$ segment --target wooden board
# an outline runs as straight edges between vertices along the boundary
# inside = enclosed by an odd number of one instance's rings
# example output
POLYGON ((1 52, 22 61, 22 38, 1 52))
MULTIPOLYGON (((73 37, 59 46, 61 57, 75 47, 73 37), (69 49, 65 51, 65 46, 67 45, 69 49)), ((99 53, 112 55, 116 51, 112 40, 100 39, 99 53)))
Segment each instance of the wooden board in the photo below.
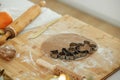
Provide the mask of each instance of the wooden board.
POLYGON ((43 67, 39 67, 36 63, 36 60, 40 58, 41 59, 53 65, 56 65, 56 63, 58 63, 57 65, 60 66, 66 69, 67 70, 71 71, 70 69, 72 69, 72 72, 76 73, 77 74, 79 73, 80 76, 84 76, 89 77, 91 76, 95 79, 93 80, 98 80, 102 79, 112 72, 120 67, 120 53, 119 55, 120 47, 120 40, 106 33, 95 28, 90 25, 76 19, 70 16, 66 15, 54 24, 49 27, 46 31, 36 38, 32 39, 34 35, 40 31, 44 26, 40 27, 37 28, 21 35, 11 40, 10 40, 5 44, 4 45, 14 46, 17 52, 17 56, 12 61, 8 62, 1 59, 0 60, 0 68, 5 68, 8 74, 15 79, 26 80, 41 79, 45 80, 43 78, 48 75, 51 74, 51 71, 43 67), (73 63, 74 62, 67 63, 60 61, 62 60, 57 60, 57 61, 47 56, 42 52, 41 48, 41 44, 48 38, 52 35, 58 34, 62 34, 60 33, 71 33, 80 34, 78 35, 84 36, 94 41, 98 44, 98 50, 96 53, 89 57, 83 60, 80 60, 73 63), (65 67, 69 65, 68 69, 65 68, 65 67), (67 64, 68 65, 63 65, 63 64, 67 64))

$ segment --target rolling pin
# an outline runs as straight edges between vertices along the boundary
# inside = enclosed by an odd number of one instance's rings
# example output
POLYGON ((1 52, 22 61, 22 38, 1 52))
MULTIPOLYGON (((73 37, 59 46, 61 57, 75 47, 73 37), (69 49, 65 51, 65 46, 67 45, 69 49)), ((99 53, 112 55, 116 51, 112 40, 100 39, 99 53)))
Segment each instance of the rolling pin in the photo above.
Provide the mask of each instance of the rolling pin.
POLYGON ((13 38, 18 34, 29 24, 40 14, 40 6, 36 4, 37 5, 34 5, 25 12, 13 22, 8 26, 5 28, 5 35, 3 35, 0 39, 0 45, 4 44, 8 38, 13 38))
POLYGON ((42 59, 37 59, 36 61, 36 65, 37 63, 38 65, 46 68, 52 71, 53 73, 54 74, 58 76, 59 75, 64 73, 70 76, 72 76, 70 77, 74 80, 83 80, 84 77, 76 74, 75 73, 68 70, 64 68, 59 65, 55 64, 57 65, 51 64, 48 62, 42 59))

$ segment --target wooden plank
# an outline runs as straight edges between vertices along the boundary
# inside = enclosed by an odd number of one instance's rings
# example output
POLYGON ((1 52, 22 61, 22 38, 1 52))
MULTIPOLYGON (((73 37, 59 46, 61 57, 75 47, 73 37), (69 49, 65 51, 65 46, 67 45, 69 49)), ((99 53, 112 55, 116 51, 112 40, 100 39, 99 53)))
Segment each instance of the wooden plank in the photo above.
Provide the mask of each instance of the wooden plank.
POLYGON ((119 51, 120 49, 120 40, 108 34, 93 27, 92 26, 70 16, 67 15, 65 16, 57 22, 49 27, 46 31, 37 37, 33 39, 31 39, 31 36, 34 35, 39 32, 40 29, 45 26, 39 27, 37 28, 21 35, 11 40, 10 40, 5 44, 4 45, 14 46, 17 52, 17 57, 11 61, 9 62, 0 59, 0 68, 4 68, 8 71, 6 72, 15 79, 18 78, 22 80, 30 80, 30 77, 32 80, 34 79, 38 79, 43 78, 48 75, 51 74, 51 70, 49 70, 43 67, 38 67, 40 66, 36 65, 36 60, 40 58, 47 62, 48 62, 53 65, 56 65, 57 62, 57 66, 63 67, 63 69, 65 69, 78 75, 83 76, 90 77, 92 76, 95 80, 99 80, 105 77, 110 73, 116 69, 120 66, 120 61, 118 60, 120 57, 119 51), (63 33, 73 33, 81 35, 86 37, 96 42, 98 46, 98 51, 94 54, 87 58, 83 60, 74 61, 74 63, 70 62, 64 62, 60 60, 55 60, 51 58, 41 50, 41 46, 44 41, 51 36, 56 34, 60 34, 63 33))

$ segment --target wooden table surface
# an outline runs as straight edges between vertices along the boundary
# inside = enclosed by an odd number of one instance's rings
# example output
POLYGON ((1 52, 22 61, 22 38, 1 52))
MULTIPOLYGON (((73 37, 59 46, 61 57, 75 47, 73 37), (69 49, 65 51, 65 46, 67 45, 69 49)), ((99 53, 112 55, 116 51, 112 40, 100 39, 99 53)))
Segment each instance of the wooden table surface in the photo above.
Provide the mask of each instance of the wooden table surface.
MULTIPOLYGON (((61 15, 68 14, 77 18, 87 23, 92 25, 97 28, 111 35, 120 39, 120 27, 116 26, 113 25, 104 21, 94 17, 84 12, 80 11, 65 4, 57 1, 58 0, 46 0, 47 4, 46 6, 51 9, 57 12, 58 13, 63 14, 61 15)), ((40 0, 29 0, 35 3, 39 3, 40 0)))
MULTIPOLYGON (((84 76, 88 77, 90 76, 94 76, 94 80, 101 80, 101 78, 105 78, 108 77, 108 73, 109 74, 115 70, 119 68, 120 64, 119 58, 120 58, 119 52, 120 48, 120 40, 100 30, 95 28, 90 25, 83 22, 73 17, 67 15, 56 21, 55 22, 55 23, 50 25, 48 29, 40 35, 41 31, 45 30, 45 28, 48 25, 44 26, 38 27, 18 36, 17 37, 7 41, 3 46, 11 47, 15 48, 16 52, 16 56, 13 60, 9 62, 4 60, 0 58, 0 68, 5 69, 7 74, 13 78, 15 80, 39 80, 45 80, 45 78, 53 73, 51 72, 55 70, 55 73, 63 72, 63 71, 67 74, 78 77, 77 75, 82 76, 79 78, 82 78, 84 76), (50 49, 45 51, 49 51, 48 52, 44 52, 44 48, 47 48, 44 45, 45 41, 54 35, 61 34, 68 34, 66 33, 73 34, 71 35, 76 34, 83 36, 96 42, 99 48, 98 49, 95 53, 85 59, 77 60, 75 60, 73 64, 72 60, 71 62, 66 62, 59 60, 52 59, 49 55, 49 52, 51 50, 50 46, 48 49, 50 49), (40 61, 39 66, 36 63, 39 58, 40 61), (51 67, 47 65, 50 64, 53 66, 51 70, 51 67), (76 71, 76 70, 80 72, 82 72, 78 74, 76 71), (71 74, 68 74, 72 72, 75 72, 71 74), (55 66, 57 68, 54 68, 54 64, 55 66), (100 34, 95 34, 95 33, 99 33, 100 34)), ((64 43, 59 43, 63 45, 62 47, 66 46, 64 44, 64 43)), ((78 40, 76 37, 73 37, 73 39, 78 40)), ((65 43, 69 41, 65 39, 65 43)))
MULTIPOLYGON (((22 78, 23 80, 29 80, 31 78, 33 80, 34 79, 35 80, 34 78, 38 78, 39 79, 40 77, 45 77, 46 74, 50 74, 52 72, 46 69, 44 69, 44 67, 40 67, 38 68, 38 66, 34 65, 34 62, 30 63, 28 62, 28 63, 25 63, 26 60, 24 60, 24 58, 26 59, 26 57, 30 58, 33 61, 33 59, 35 59, 34 61, 36 61, 37 58, 40 57, 40 55, 38 56, 38 54, 37 53, 41 53, 39 52, 40 50, 39 50, 39 44, 37 44, 38 42, 35 41, 35 40, 32 40, 33 41, 27 42, 26 38, 22 39, 22 37, 24 36, 25 37, 27 36, 27 34, 23 35, 23 36, 19 37, 19 39, 15 38, 12 41, 10 41, 10 44, 13 44, 17 48, 18 54, 20 54, 20 58, 16 58, 11 62, 7 64, 5 64, 7 62, 1 59, 0 59, 0 62, 1 62, 0 67, 2 67, 5 68, 8 74, 10 74, 11 77, 16 78, 16 77, 19 78, 19 77, 22 78), (35 48, 34 46, 30 46, 25 44, 23 42, 28 43, 29 44, 30 43, 30 45, 34 45, 36 43, 36 44, 38 45, 38 48, 37 49, 33 49, 33 51, 29 51, 30 49, 35 48), (26 71, 28 75, 32 75, 32 76, 29 76, 29 77, 26 76, 26 71), (30 56, 34 53, 35 55, 33 57, 30 56), (46 72, 46 73, 40 73, 40 72, 46 72), (33 75, 34 73, 36 74, 35 76, 33 75), (40 74, 37 74, 39 72, 40 74), (17 44, 19 44, 18 46, 17 44), (18 68, 18 66, 20 67, 18 68), (35 68, 34 66, 36 66, 35 68), (14 74, 13 72, 15 72, 14 74), (24 77, 23 75, 25 75, 24 77), (28 78, 26 79, 26 77, 28 78), (41 75, 41 76, 38 75, 41 75), (18 70, 16 71, 16 70, 18 70), (36 71, 34 72, 34 71, 36 71), (33 72, 31 73, 31 72, 33 72), (38 76, 36 77, 36 76, 38 76), (21 40, 22 39, 22 40, 21 40), (22 48, 21 48, 22 47, 22 48), (35 51, 34 51, 35 50, 35 51), (36 51, 36 52, 35 52, 36 51), (38 51, 38 52, 37 52, 38 51), (20 52, 20 53, 19 53, 20 52)), ((119 42, 120 42, 120 40, 119 40, 120 39, 120 36, 119 36, 120 35, 120 28, 116 27, 110 24, 106 23, 106 22, 100 20, 88 15, 88 14, 79 11, 75 9, 68 6, 58 2, 56 0, 46 0, 48 2, 47 7, 49 7, 51 9, 61 14, 65 15, 64 14, 68 14, 73 16, 76 17, 81 20, 89 24, 93 25, 94 26, 118 38, 115 38, 110 36, 104 38, 107 38, 110 37, 108 41, 111 44, 111 42, 118 43, 117 45, 113 45, 113 48, 114 46, 117 46, 117 48, 114 48, 117 53, 119 53, 119 51, 120 49, 119 49, 119 46, 120 45, 119 42), (73 12, 70 11, 73 10, 73 12), (64 10, 62 10, 64 8, 64 10), (114 39, 114 41, 112 41, 114 39), (116 39, 119 38, 119 39, 116 39), (77 16, 78 16, 78 17, 77 16)), ((83 32, 88 32, 86 30, 89 30, 89 28, 83 28, 84 29, 83 32)), ((103 38, 101 37, 102 36, 102 34, 96 34, 96 35, 101 35, 100 38, 97 38, 97 39, 100 39, 100 41, 102 42, 101 38, 103 38)), ((39 2, 39 0, 32 0, 33 2, 36 2, 36 3, 39 2)), ((107 42, 107 39, 104 40, 107 42)), ((90 34, 91 36, 92 34, 90 34)), ((95 36, 94 34, 93 35, 95 36)), ((9 44, 9 41, 8 44, 9 44)), ((97 41, 99 41, 97 40, 97 41)), ((80 30, 80 29, 79 29, 80 30)), ((92 30, 92 29, 91 29, 92 30)), ((82 32, 82 31, 81 31, 82 32)), ((99 31, 98 31, 99 32, 99 31)), ((103 32, 102 32, 103 33, 103 32)), ((88 34, 89 35, 89 34, 88 34)), ((39 40, 39 39, 38 40, 39 40)), ((103 41, 104 42, 104 41, 103 41)), ((119 59, 119 58, 118 58, 119 59)))

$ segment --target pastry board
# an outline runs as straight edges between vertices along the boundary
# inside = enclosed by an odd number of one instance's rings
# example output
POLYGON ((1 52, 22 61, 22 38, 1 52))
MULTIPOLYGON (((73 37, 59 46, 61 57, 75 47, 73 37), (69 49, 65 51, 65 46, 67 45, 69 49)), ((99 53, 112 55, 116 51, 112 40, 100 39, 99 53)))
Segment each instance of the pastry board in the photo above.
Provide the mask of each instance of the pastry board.
POLYGON ((16 49, 17 53, 15 58, 12 61, 8 62, 1 59, 0 60, 0 68, 2 68, 6 69, 7 73, 14 79, 27 80, 40 80, 45 79, 43 78, 51 74, 53 72, 49 69, 45 68, 46 66, 46 64, 41 64, 41 66, 40 66, 36 64, 36 60, 39 59, 43 60, 45 63, 49 63, 50 65, 54 65, 60 67, 62 68, 60 69, 65 69, 66 71, 71 72, 80 76, 83 77, 85 76, 86 78, 91 77, 94 79, 92 80, 99 80, 104 79, 109 76, 110 76, 110 74, 118 70, 120 66, 120 56, 119 52, 120 48, 120 40, 100 30, 96 29, 96 28, 77 19, 68 15, 66 15, 61 18, 61 19, 56 21, 54 24, 50 25, 48 29, 44 32, 39 35, 38 35, 40 32, 46 25, 42 26, 20 35, 13 39, 9 40, 3 46, 5 45, 12 46, 16 49), (50 54, 46 54, 41 50, 41 46, 44 41, 53 35, 59 34, 63 34, 61 33, 68 33, 66 34, 72 33, 80 35, 92 40, 96 42, 98 46, 98 48, 97 52, 96 52, 90 56, 82 60, 74 61, 70 62, 66 62, 59 60, 53 59, 48 56, 50 54))

